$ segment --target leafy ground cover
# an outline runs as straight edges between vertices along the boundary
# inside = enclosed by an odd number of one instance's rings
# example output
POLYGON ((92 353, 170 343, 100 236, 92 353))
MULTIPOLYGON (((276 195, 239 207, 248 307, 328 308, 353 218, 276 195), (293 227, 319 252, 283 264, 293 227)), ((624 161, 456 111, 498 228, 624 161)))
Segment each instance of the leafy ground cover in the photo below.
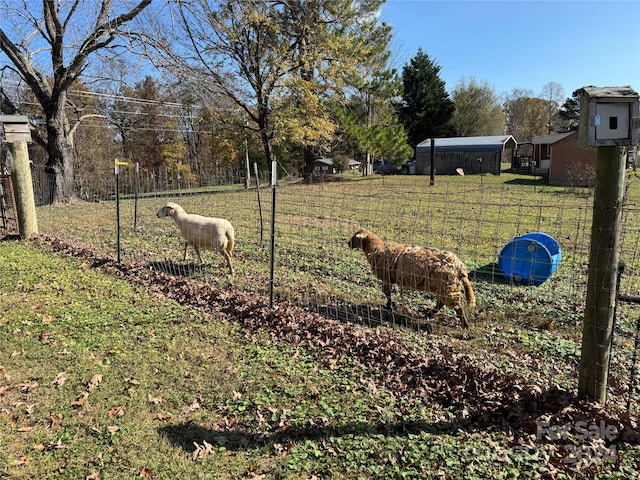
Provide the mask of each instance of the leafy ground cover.
POLYGON ((0 476, 11 478, 239 478, 594 478, 632 478, 640 465, 637 422, 614 400, 604 409, 576 397, 571 385, 576 360, 568 338, 556 342, 549 332, 521 327, 518 323, 486 325, 470 339, 458 334, 420 334, 400 329, 372 328, 331 320, 283 300, 270 309, 264 296, 238 288, 152 270, 146 261, 115 262, 111 256, 80 243, 43 236, 31 243, 0 241, 0 450, 0 476))
MULTIPOLYGON (((587 279, 592 209, 591 189, 550 187, 527 177, 504 173, 499 176, 438 176, 433 187, 426 176, 362 176, 347 174, 338 182, 311 185, 291 184, 277 187, 274 288, 275 299, 290 301, 328 317, 373 326, 381 324, 401 325, 462 339, 460 348, 474 351, 478 343, 493 352, 489 361, 507 370, 514 368, 508 352, 529 359, 545 358, 570 360, 561 372, 544 362, 529 375, 551 375, 562 387, 573 387, 582 334, 587 279), (397 313, 389 317, 382 307, 385 302, 379 283, 361 252, 350 250, 345 243, 360 226, 371 229, 386 238, 418 245, 428 244, 454 250, 469 268, 479 308, 467 314, 474 327, 472 332, 460 331, 451 311, 444 309, 436 318, 426 318, 425 312, 434 305, 433 297, 420 292, 394 291, 397 313), (551 234, 562 246, 562 262, 551 278, 537 288, 506 283, 496 263, 499 251, 514 235, 537 230, 551 234)), ((258 295, 269 295, 271 191, 263 191, 261 205, 254 190, 237 189, 214 192, 175 192, 172 198, 188 211, 229 218, 235 226, 237 243, 234 250, 235 276, 226 275, 220 255, 204 251, 205 267, 193 262, 193 256, 182 262, 183 243, 172 220, 155 217, 166 198, 141 198, 136 205, 131 199, 121 203, 120 242, 123 258, 167 274, 202 281, 220 288, 232 288, 258 295)), ((116 256, 116 209, 113 201, 75 203, 37 208, 41 233, 93 247, 112 259, 116 256)), ((616 395, 630 397, 633 385, 635 326, 640 310, 635 304, 620 304, 617 311, 616 332, 611 368, 616 395)), ((624 209, 621 258, 628 264, 620 286, 623 293, 637 295, 640 290, 640 223, 639 218, 640 182, 631 177, 624 209)), ((636 392, 631 405, 637 414, 640 397, 636 392)))

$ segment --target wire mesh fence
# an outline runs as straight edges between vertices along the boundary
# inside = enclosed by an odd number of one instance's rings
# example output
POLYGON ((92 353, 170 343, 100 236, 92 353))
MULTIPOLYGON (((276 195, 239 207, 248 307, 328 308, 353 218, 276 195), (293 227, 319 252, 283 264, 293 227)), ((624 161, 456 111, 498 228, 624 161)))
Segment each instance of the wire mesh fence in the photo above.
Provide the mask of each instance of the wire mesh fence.
MULTIPOLYGON (((494 325, 486 340, 499 342, 503 331, 511 329, 519 343, 544 361, 546 357, 561 358, 569 370, 577 370, 587 282, 593 201, 590 189, 551 187, 527 176, 437 176, 433 186, 425 176, 362 176, 352 173, 309 185, 299 179, 287 179, 276 186, 273 269, 270 273, 271 191, 263 178, 259 189, 254 179, 248 187, 239 176, 227 185, 167 189, 142 182, 139 192, 123 189, 119 207, 121 232, 117 232, 115 191, 93 191, 85 184, 85 201, 38 208, 39 232, 90 245, 115 255, 118 243, 125 260, 143 263, 154 269, 268 296, 272 272, 275 300, 285 299, 328 317, 373 326, 384 324, 438 332, 455 331, 459 325, 454 312, 446 308, 434 317, 428 314, 435 304, 434 296, 410 289, 393 288, 394 312, 385 308, 386 297, 363 252, 350 249, 346 243, 359 228, 366 228, 385 240, 416 246, 427 245, 453 251, 467 267, 477 300, 477 310, 468 312, 472 325, 494 325), (190 247, 183 261, 184 240, 171 218, 158 218, 157 213, 168 199, 181 205, 187 212, 228 219, 235 227, 234 275, 229 275, 223 256, 213 251, 202 252, 203 265, 190 247), (507 277, 499 264, 500 254, 515 238, 537 231, 554 238, 562 254, 554 273, 537 285, 507 277)), ((630 408, 639 408, 635 385, 636 324, 640 310, 634 302, 620 302, 616 312, 616 327, 610 377, 611 393, 632 401, 630 408)), ((630 178, 623 216, 620 258, 626 265, 620 280, 620 295, 634 297, 640 289, 640 233, 639 210, 640 188, 635 178, 630 178)), ((130 179, 124 185, 135 185, 130 179)))

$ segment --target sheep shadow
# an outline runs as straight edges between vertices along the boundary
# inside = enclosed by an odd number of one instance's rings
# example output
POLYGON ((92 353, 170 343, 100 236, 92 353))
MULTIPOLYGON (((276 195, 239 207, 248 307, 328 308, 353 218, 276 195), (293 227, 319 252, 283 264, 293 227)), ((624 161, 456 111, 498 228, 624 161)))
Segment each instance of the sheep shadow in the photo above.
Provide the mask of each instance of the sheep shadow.
POLYGON ((428 316, 428 311, 421 316, 415 313, 395 309, 391 311, 385 307, 368 304, 346 303, 334 303, 330 304, 318 304, 310 306, 312 310, 326 318, 339 321, 343 323, 350 323, 360 325, 366 325, 370 327, 385 326, 398 326, 417 331, 422 331, 426 333, 432 333, 434 329, 433 321, 428 316))
MULTIPOLYGON (((159 436, 165 439, 174 446, 192 454, 205 442, 213 446, 221 446, 232 451, 248 450, 272 444, 292 444, 329 438, 338 438, 357 435, 367 436, 376 435, 399 438, 426 433, 436 435, 457 435, 461 432, 477 433, 479 431, 505 431, 514 436, 514 442, 522 434, 531 435, 537 432, 539 419, 545 416, 564 418, 563 413, 567 407, 578 403, 578 398, 572 393, 558 388, 551 388, 533 396, 527 395, 520 397, 505 397, 503 402, 487 410, 479 408, 469 416, 456 415, 449 420, 441 420, 429 421, 425 420, 405 421, 401 419, 388 421, 354 422, 347 422, 340 425, 321 425, 293 426, 283 429, 276 426, 271 430, 256 433, 243 429, 237 425, 229 429, 218 428, 212 429, 189 421, 160 427, 156 430, 159 436)), ((633 424, 626 420, 622 424, 620 440, 635 444, 639 444, 640 436, 633 424)), ((476 399, 478 408, 482 406, 483 399, 476 399)), ((576 419, 583 418, 582 414, 577 414, 576 419)))
POLYGON ((469 272, 469 278, 473 281, 487 283, 507 285, 511 283, 508 280, 503 274, 497 262, 493 262, 470 271, 469 272))
POLYGON ((174 446, 183 450, 188 453, 192 453, 205 442, 214 446, 222 446, 231 451, 249 450, 271 444, 299 443, 309 440, 319 440, 325 438, 337 438, 355 435, 365 435, 408 436, 428 432, 436 434, 454 433, 466 427, 461 422, 395 422, 372 424, 373 423, 356 422, 334 427, 326 426, 290 427, 285 430, 278 430, 272 433, 252 433, 248 431, 235 428, 229 431, 223 431, 213 430, 189 421, 182 423, 164 426, 157 429, 158 434, 174 446))
POLYGON ((153 261, 148 263, 148 267, 153 270, 159 271, 173 276, 190 277, 204 269, 207 266, 203 264, 196 264, 195 262, 177 263, 170 260, 166 260, 164 261, 153 261))

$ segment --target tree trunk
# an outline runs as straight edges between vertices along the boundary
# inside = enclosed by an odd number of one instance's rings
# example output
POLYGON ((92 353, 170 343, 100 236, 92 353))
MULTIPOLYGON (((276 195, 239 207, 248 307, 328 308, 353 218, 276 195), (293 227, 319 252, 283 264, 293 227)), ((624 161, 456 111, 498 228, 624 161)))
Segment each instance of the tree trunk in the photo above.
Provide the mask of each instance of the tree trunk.
POLYGON ((271 147, 271 140, 269 136, 265 133, 265 129, 261 129, 261 137, 268 168, 270 168, 271 164, 273 160, 273 153, 271 147))
POLYGON ((303 173, 304 183, 313 183, 314 159, 313 149, 309 146, 303 146, 303 158, 304 162, 303 173))
POLYGON ((57 100, 48 105, 45 111, 47 124, 48 146, 48 158, 46 166, 46 171, 49 176, 48 189, 46 199, 49 203, 62 202, 68 202, 74 198, 73 160, 74 156, 73 148, 67 137, 66 121, 64 111, 64 105, 66 101, 66 95, 62 94, 57 100))

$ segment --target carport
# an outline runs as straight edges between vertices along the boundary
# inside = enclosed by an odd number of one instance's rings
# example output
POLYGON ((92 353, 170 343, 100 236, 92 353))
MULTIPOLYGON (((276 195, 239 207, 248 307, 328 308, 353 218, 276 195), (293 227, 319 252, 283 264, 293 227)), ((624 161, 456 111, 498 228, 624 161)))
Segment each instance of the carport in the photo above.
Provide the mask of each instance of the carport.
MULTIPOLYGON (((435 149, 434 168, 434 174, 447 175, 455 174, 460 168, 466 174, 490 173, 500 175, 502 162, 510 162, 518 144, 512 135, 508 135, 496 136, 434 138, 435 149)), ((416 174, 431 174, 431 139, 426 139, 416 147, 416 174)))

